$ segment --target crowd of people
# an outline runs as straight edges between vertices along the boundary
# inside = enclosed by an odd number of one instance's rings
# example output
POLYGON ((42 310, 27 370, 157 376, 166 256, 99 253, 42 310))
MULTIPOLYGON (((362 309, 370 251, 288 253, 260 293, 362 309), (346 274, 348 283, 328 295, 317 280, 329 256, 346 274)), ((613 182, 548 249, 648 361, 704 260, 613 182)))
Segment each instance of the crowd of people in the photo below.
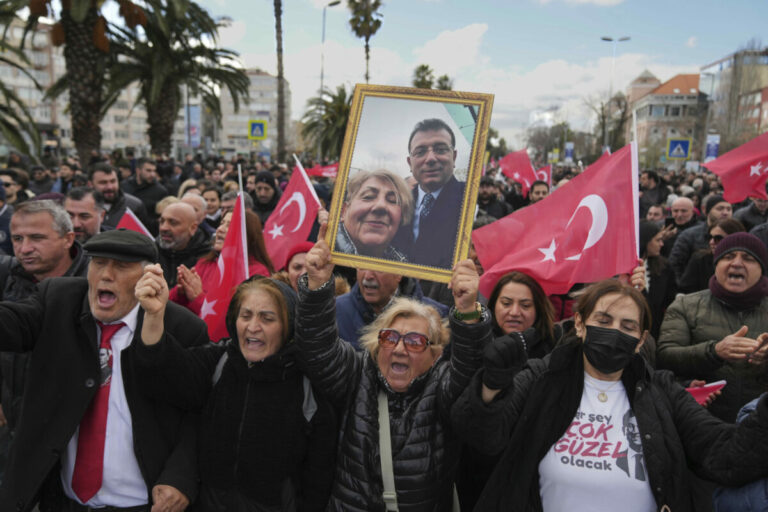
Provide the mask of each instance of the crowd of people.
MULTIPOLYGON (((458 212, 451 208, 469 187, 455 175, 456 143, 452 128, 437 118, 414 125, 404 158, 410 178, 389 169, 367 169, 354 174, 344 188, 338 228, 329 244, 327 211, 323 208, 308 239, 292 247, 280 269, 273 263, 263 230, 291 176, 288 166, 238 158, 135 159, 132 154, 95 155, 88 164, 71 159, 30 166, 16 155, 0 173, 0 511, 209 511, 213 512, 591 510, 736 512, 768 509, 768 370, 768 201, 758 198, 730 205, 715 174, 645 170, 639 175, 639 266, 595 283, 578 283, 566 294, 548 296, 534 276, 515 270, 500 277, 487 298, 478 291, 483 268, 473 246, 467 259, 453 263, 458 212), (238 167, 242 172, 248 278, 236 287, 226 310, 226 337, 212 340, 203 318, 238 195, 238 167), (334 266, 331 246, 338 252, 451 270, 448 284, 371 269, 334 266), (127 211, 140 221, 153 237, 116 227, 127 211), (723 380, 698 402, 690 391, 723 380)), ((479 182, 474 229, 542 200, 582 171, 579 167, 555 166, 550 182, 517 183, 490 165, 479 182)), ((331 204, 333 180, 313 177, 313 185, 325 208, 331 204)))

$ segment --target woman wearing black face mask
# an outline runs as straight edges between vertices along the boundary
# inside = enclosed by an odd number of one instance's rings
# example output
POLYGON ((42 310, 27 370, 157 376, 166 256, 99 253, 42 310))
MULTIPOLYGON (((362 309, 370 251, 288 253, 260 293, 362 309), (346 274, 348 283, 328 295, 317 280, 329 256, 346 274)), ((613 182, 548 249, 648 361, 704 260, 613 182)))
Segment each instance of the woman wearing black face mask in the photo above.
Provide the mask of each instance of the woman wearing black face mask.
POLYGON ((768 401, 761 401, 754 416, 737 426, 715 419, 676 383, 671 372, 654 372, 637 353, 644 340, 651 321, 647 303, 640 292, 615 280, 607 280, 589 287, 576 304, 575 335, 543 359, 526 360, 525 349, 519 339, 497 339, 484 350, 484 367, 452 409, 452 422, 457 434, 473 447, 489 455, 503 453, 477 505, 475 511, 515 510, 526 511, 603 511, 649 512, 659 510, 692 511, 688 470, 721 483, 747 482, 768 474, 768 401))

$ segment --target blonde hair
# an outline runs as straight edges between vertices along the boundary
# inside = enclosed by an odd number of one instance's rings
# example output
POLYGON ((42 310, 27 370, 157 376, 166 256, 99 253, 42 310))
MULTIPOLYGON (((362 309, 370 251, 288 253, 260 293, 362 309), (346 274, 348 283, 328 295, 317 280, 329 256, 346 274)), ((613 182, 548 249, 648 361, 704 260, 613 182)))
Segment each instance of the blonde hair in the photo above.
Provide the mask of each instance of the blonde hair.
POLYGON ((450 336, 447 321, 442 319, 436 309, 431 306, 410 298, 398 297, 370 324, 363 329, 360 339, 360 346, 367 350, 375 358, 379 351, 378 338, 379 331, 390 326, 399 318, 424 318, 428 323, 428 337, 431 343, 430 348, 436 356, 440 354, 444 345, 448 343, 450 336))
POLYGON ((398 197, 398 204, 401 209, 401 225, 406 225, 410 223, 413 217, 414 209, 414 202, 411 191, 404 179, 391 171, 384 169, 373 171, 360 171, 350 178, 347 185, 346 192, 345 203, 349 204, 359 191, 364 183, 368 180, 372 178, 390 182, 393 186, 398 197))
POLYGON ((164 209, 168 206, 175 203, 180 202, 180 199, 174 196, 167 196, 158 201, 155 207, 155 212, 159 215, 161 215, 164 209))

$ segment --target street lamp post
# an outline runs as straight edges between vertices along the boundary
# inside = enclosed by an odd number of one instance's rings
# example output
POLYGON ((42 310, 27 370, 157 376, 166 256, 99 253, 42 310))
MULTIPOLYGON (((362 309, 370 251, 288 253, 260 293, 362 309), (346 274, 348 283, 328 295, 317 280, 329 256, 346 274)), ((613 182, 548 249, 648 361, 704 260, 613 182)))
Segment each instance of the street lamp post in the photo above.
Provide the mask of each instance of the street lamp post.
POLYGON ((615 39, 611 37, 603 36, 600 40, 612 43, 612 60, 610 81, 609 92, 609 96, 607 104, 608 112, 605 112, 605 106, 603 111, 605 126, 604 131, 603 152, 608 145, 608 117, 610 114, 610 104, 612 100, 613 90, 613 84, 616 50, 617 43, 631 40, 629 36, 625 36, 615 39))
MULTIPOLYGON (((322 14, 322 25, 321 48, 321 58, 320 81, 319 96, 322 100, 322 96, 324 87, 324 50, 325 38, 326 16, 326 9, 329 7, 333 7, 340 4, 342 0, 333 0, 323 7, 322 14)), ((318 155, 318 160, 322 160, 321 144, 319 140, 317 149, 318 155)))

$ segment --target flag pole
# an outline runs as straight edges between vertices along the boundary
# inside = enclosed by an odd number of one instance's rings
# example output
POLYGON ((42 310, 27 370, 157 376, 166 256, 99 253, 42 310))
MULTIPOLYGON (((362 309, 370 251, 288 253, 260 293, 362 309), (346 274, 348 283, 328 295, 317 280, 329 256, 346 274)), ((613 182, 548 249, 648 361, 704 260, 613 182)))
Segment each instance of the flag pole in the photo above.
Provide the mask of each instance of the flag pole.
POLYGON ((238 163, 238 180, 239 190, 242 191, 243 191, 242 171, 242 167, 240 163, 238 163))

